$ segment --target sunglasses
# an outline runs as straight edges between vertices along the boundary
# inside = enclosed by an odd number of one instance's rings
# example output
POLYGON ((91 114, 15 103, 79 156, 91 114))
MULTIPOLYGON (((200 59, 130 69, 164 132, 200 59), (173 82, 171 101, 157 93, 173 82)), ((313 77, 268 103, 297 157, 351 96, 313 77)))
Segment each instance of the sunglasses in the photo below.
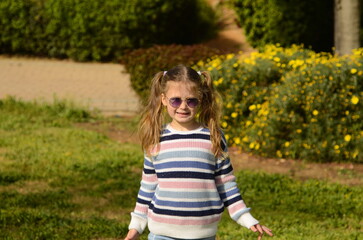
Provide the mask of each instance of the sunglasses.
POLYGON ((169 98, 165 96, 169 101, 169 103, 172 107, 177 108, 181 105, 183 101, 185 101, 188 107, 193 108, 197 107, 199 103, 199 99, 195 98, 187 98, 183 100, 182 98, 177 97, 169 98))

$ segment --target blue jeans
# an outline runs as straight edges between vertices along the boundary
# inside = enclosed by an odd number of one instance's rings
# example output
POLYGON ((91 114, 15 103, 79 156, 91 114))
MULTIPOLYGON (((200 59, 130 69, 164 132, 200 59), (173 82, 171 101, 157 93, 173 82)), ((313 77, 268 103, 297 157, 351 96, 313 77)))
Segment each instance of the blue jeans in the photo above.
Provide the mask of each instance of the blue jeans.
MULTIPOLYGON (((163 236, 155 235, 152 233, 151 232, 148 236, 148 240, 185 240, 187 239, 172 238, 163 236)), ((188 239, 191 240, 215 240, 215 236, 206 238, 198 239, 188 239)))

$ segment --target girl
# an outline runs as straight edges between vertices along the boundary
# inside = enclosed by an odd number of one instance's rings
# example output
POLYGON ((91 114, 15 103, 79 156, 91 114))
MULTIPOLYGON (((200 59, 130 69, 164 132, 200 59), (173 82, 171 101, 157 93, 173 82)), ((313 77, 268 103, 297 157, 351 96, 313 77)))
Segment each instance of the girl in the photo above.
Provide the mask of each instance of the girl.
POLYGON ((214 90, 211 78, 208 72, 198 72, 181 64, 169 70, 156 74, 153 80, 148 104, 143 113, 139 128, 139 133, 143 148, 145 152, 143 175, 135 209, 131 214, 132 217, 128 234, 125 240, 136 240, 148 225, 150 232, 148 240, 172 240, 177 239, 214 240, 216 235, 218 222, 225 207, 227 208, 232 219, 241 225, 259 233, 258 240, 266 233, 272 236, 271 230, 262 225, 250 214, 239 193, 228 154, 226 141, 219 127, 220 110, 217 98, 217 94, 214 90), (171 120, 169 124, 163 125, 164 115, 164 106, 171 120))

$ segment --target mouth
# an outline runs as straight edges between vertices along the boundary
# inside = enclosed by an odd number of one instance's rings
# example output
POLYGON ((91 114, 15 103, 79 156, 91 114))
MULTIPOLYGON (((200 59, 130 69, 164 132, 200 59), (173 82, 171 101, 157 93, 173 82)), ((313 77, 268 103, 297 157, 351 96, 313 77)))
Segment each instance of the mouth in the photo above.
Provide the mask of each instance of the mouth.
POLYGON ((188 116, 191 114, 188 112, 177 112, 178 115, 182 116, 186 117, 184 116, 188 116))

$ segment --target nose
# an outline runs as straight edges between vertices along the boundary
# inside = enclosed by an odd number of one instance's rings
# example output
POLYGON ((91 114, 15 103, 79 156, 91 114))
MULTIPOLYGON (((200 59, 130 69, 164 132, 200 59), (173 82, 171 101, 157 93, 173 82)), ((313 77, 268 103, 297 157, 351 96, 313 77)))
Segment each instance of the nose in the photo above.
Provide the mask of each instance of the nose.
POLYGON ((186 99, 184 100, 182 100, 182 102, 180 106, 178 107, 182 109, 187 109, 188 108, 186 99))

